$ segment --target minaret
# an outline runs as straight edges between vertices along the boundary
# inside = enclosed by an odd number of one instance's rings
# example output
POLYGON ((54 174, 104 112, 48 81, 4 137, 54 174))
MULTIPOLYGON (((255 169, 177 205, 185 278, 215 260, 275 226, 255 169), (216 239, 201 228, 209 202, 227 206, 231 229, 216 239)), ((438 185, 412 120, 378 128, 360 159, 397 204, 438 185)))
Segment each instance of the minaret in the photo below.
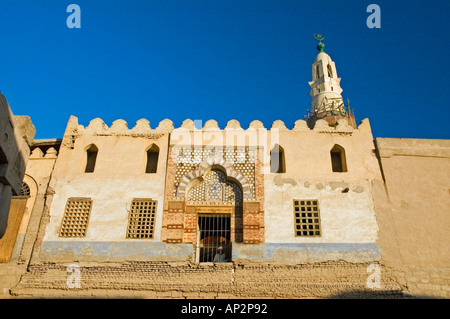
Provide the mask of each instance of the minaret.
POLYGON ((343 90, 340 85, 341 79, 337 76, 337 72, 335 64, 327 53, 324 52, 325 46, 321 41, 325 39, 322 35, 318 34, 313 36, 319 42, 317 48, 319 52, 312 65, 312 81, 308 83, 311 87, 309 94, 312 98, 311 106, 312 106, 308 120, 308 126, 313 127, 316 120, 320 119, 324 119, 328 122, 330 126, 336 126, 337 120, 341 118, 346 118, 351 126, 356 127, 355 119, 351 111, 347 110, 341 94, 343 90))

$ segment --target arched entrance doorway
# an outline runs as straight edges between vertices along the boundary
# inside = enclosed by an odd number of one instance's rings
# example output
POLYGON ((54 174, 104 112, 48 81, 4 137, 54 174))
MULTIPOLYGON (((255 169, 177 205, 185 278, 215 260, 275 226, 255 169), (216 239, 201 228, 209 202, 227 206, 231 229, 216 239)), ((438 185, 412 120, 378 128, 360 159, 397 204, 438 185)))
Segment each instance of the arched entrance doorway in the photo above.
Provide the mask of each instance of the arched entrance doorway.
POLYGON ((242 242, 243 224, 243 196, 241 186, 236 182, 229 179, 224 171, 219 167, 215 167, 205 173, 204 177, 199 177, 192 181, 186 195, 186 211, 191 213, 185 217, 185 224, 190 224, 192 229, 195 223, 195 239, 192 240, 195 248, 195 258, 197 262, 228 262, 232 260, 232 242, 242 242), (218 251, 221 247, 222 254, 218 251), (219 252, 220 256, 216 256, 219 252))

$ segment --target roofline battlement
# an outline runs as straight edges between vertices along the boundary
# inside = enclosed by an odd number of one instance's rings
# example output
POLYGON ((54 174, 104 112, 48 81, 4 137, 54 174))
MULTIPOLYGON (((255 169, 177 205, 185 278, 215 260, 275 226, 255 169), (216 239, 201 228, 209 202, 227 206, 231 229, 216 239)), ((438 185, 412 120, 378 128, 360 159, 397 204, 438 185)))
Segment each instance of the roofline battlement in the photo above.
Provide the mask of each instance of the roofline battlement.
POLYGON ((211 119, 203 123, 201 120, 194 120, 188 119, 184 120, 178 128, 175 128, 174 123, 169 119, 165 119, 159 122, 157 128, 152 128, 149 120, 143 118, 138 120, 133 128, 129 128, 127 122, 122 119, 118 119, 112 122, 111 126, 106 125, 104 121, 100 118, 96 118, 91 121, 86 127, 78 123, 78 118, 72 115, 69 120, 65 135, 104 135, 145 136, 151 134, 169 134, 175 131, 197 132, 200 131, 233 131, 237 132, 242 131, 263 130, 267 131, 288 132, 319 132, 338 133, 347 132, 349 133, 362 131, 371 132, 370 124, 367 118, 361 121, 360 125, 356 129, 349 125, 346 119, 340 119, 336 126, 330 126, 326 120, 320 119, 316 121, 312 129, 309 128, 305 120, 296 120, 292 129, 289 129, 282 120, 275 120, 269 129, 265 128, 263 123, 259 120, 255 120, 250 123, 247 129, 243 129, 240 122, 234 119, 228 121, 226 127, 221 129, 216 120, 211 119))

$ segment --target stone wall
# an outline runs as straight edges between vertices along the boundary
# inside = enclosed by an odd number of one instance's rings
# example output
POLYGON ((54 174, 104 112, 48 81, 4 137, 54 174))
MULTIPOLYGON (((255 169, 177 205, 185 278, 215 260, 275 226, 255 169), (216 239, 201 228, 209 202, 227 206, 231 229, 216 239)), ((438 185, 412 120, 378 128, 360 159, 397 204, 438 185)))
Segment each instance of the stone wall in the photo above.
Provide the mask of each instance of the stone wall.
POLYGON ((450 144, 450 140, 376 138, 376 143, 385 184, 374 184, 374 195, 376 204, 377 220, 380 230, 378 242, 381 248, 381 263, 388 267, 391 273, 402 279, 409 292, 418 295, 450 298, 450 236, 450 217, 449 213, 450 201, 450 144))
POLYGON ((0 130, 1 134, 0 141, 0 239, 6 231, 10 204, 11 199, 13 195, 19 195, 21 190, 23 177, 24 177, 26 166, 30 152, 29 146, 34 138, 36 131, 33 124, 28 116, 14 116, 5 97, 0 92, 0 130))
POLYGON ((13 296, 28 296, 91 297, 188 298, 224 299, 229 298, 386 298, 407 298, 408 294, 403 294, 398 283, 387 276, 382 277, 380 288, 372 289, 367 288, 367 279, 371 272, 367 271, 369 264, 365 263, 355 264, 343 262, 334 262, 310 264, 282 265, 247 263, 204 264, 156 262, 125 262, 116 264, 80 263, 75 265, 55 263, 47 263, 31 266, 29 271, 12 291, 13 296), (79 289, 72 282, 73 269, 67 266, 78 267, 79 289))

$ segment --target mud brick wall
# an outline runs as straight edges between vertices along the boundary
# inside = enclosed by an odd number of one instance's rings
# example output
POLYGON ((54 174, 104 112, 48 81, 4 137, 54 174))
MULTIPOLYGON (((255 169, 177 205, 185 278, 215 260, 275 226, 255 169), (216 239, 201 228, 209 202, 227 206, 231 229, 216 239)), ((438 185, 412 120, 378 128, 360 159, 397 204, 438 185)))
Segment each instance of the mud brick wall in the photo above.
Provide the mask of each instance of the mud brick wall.
POLYGON ((152 298, 274 298, 335 298, 374 297, 388 298, 409 297, 401 292, 402 288, 393 276, 381 276, 381 289, 368 289, 366 283, 368 275, 367 268, 369 264, 358 264, 343 262, 336 262, 294 265, 281 265, 250 263, 205 264, 156 262, 125 262, 97 264, 91 263, 79 264, 81 288, 68 288, 67 279, 71 274, 67 269, 68 264, 46 263, 31 265, 28 272, 21 279, 18 285, 11 291, 14 296, 109 296, 113 297, 128 296, 152 298))

